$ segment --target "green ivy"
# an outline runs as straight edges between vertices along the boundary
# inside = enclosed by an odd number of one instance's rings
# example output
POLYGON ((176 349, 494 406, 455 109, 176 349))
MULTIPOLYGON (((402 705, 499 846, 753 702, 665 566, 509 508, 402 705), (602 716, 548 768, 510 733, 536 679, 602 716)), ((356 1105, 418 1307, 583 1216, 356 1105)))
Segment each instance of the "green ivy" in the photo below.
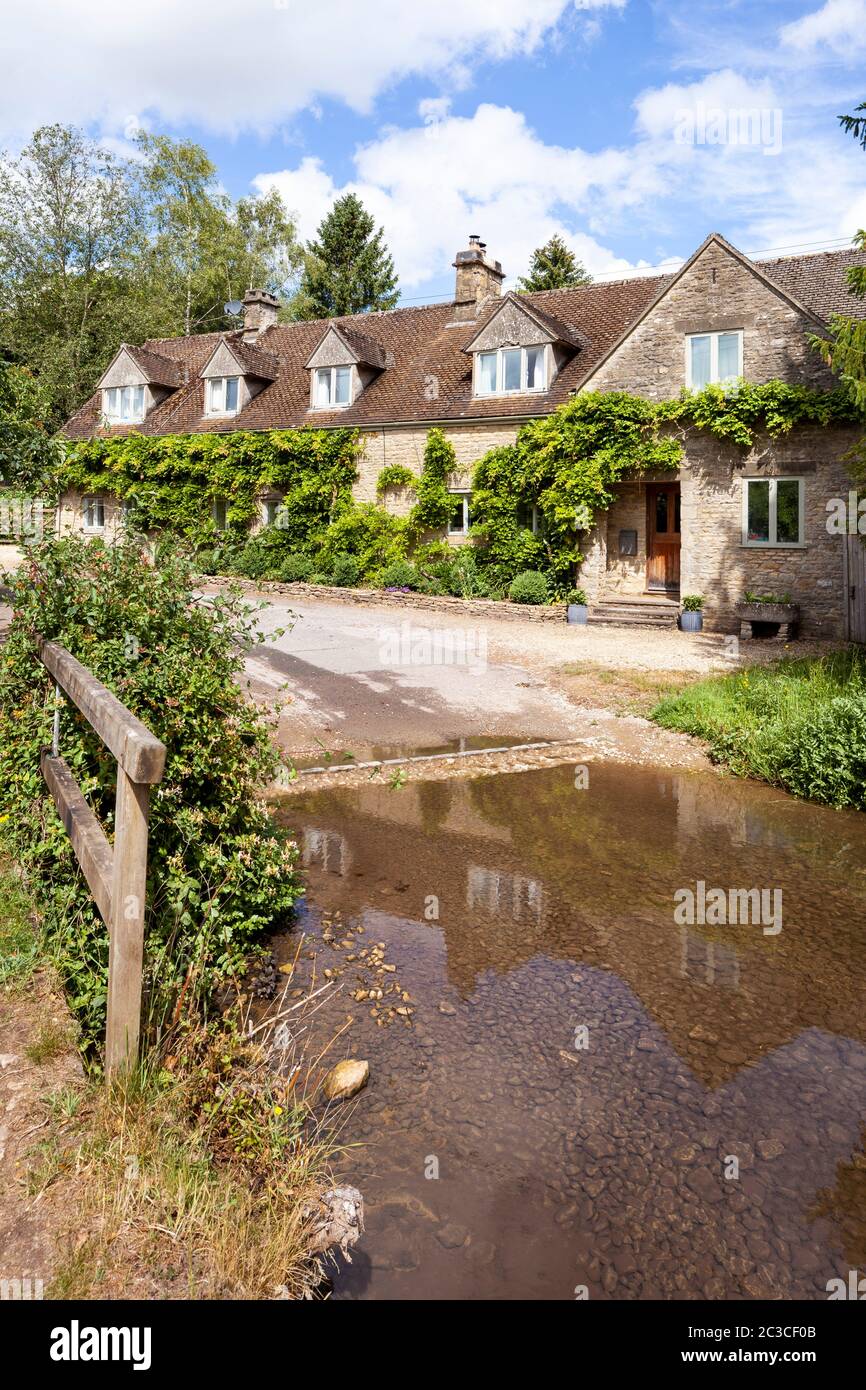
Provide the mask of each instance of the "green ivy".
POLYGON ((134 503, 137 529, 173 532, 198 543, 213 541, 215 531, 211 510, 214 499, 225 499, 228 529, 244 535, 255 517, 257 496, 268 488, 285 495, 282 522, 287 542, 306 546, 312 533, 323 532, 342 511, 352 507, 352 485, 356 481, 359 440, 358 431, 300 429, 149 437, 135 432, 121 437, 81 441, 72 447, 60 470, 62 486, 88 493, 108 493, 134 503))
POLYGON ((415 474, 405 465, 397 464, 392 464, 384 467, 379 474, 376 487, 377 495, 381 496, 390 489, 405 488, 416 488, 418 480, 415 474))
POLYGON ((412 538, 417 541, 427 532, 442 530, 448 525, 454 503, 448 487, 449 476, 455 473, 457 466, 454 448, 440 428, 433 428, 428 433, 422 474, 416 482, 417 501, 410 514, 409 528, 412 538))

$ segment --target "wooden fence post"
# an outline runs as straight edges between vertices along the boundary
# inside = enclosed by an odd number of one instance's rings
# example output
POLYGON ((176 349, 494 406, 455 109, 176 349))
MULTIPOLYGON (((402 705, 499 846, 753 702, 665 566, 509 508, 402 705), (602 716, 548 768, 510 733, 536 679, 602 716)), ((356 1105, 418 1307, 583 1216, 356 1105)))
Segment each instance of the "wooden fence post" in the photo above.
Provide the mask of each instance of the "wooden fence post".
POLYGON ((138 1053, 141 1007, 148 834, 149 784, 133 782, 122 766, 118 765, 112 886, 105 1064, 108 1075, 135 1063, 138 1053))

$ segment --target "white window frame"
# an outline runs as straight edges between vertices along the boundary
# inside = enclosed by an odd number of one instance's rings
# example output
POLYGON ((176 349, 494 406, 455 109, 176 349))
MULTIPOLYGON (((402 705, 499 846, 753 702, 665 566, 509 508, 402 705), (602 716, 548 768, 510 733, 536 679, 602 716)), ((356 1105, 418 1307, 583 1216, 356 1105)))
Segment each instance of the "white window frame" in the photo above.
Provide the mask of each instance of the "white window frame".
POLYGON ((550 386, 550 349, 548 344, 540 343, 532 343, 525 345, 510 345, 487 351, 474 353, 474 396, 486 397, 525 394, 539 394, 545 392, 550 386), (521 383, 519 387, 505 390, 503 386, 504 376, 504 353, 519 349, 521 353, 521 383), (528 368, 527 361, 527 351, 541 349, 544 381, 542 385, 530 387, 526 385, 528 368), (496 386, 494 390, 490 391, 480 389, 480 358, 493 355, 497 356, 496 386))
POLYGON ((84 531, 94 534, 104 532, 106 523, 105 516, 105 499, 98 495, 83 495, 82 500, 82 526, 84 531), (93 522, 90 515, 94 513, 97 519, 93 522))
POLYGON ((141 423, 145 418, 147 409, 146 388, 141 384, 103 388, 103 416, 112 425, 141 423), (124 395, 129 392, 128 400, 130 404, 129 414, 124 414, 124 395), (117 402, 116 410, 111 409, 113 396, 117 402))
POLYGON ((766 549, 791 549, 802 548, 805 544, 805 477, 798 475, 782 475, 770 477, 755 475, 742 477, 742 545, 747 548, 766 549), (779 482, 798 482, 799 533, 797 541, 781 541, 777 539, 777 486, 779 482), (749 485, 756 482, 769 483, 769 539, 765 541, 748 539, 748 515, 749 485))
POLYGON ((452 526, 452 516, 449 516, 448 525, 448 536, 468 536, 471 523, 470 518, 471 490, 465 489, 449 489, 449 496, 455 500, 462 500, 463 524, 459 529, 452 526))
POLYGON ((704 388, 692 386, 692 361, 691 344, 694 339, 703 338, 710 338, 710 380, 708 384, 732 384, 729 382, 721 383, 719 378, 718 359, 718 341, 721 336, 730 336, 736 334, 738 341, 738 354, 736 381, 743 377, 743 329, 724 329, 722 330, 709 330, 685 334, 685 380, 687 388, 699 390, 704 388))
POLYGON ((353 404, 355 392, 355 374, 351 365, 344 363, 326 367, 318 367, 313 369, 311 373, 311 409, 325 411, 346 409, 353 404), (336 386, 336 375, 338 371, 348 371, 349 386, 348 399, 344 402, 336 402, 334 398, 336 386), (323 404, 318 404, 318 382, 319 374, 330 373, 329 401, 323 404))
POLYGON ((241 375, 226 375, 228 376, 212 377, 206 379, 206 407, 205 414, 209 417, 229 417, 237 415, 241 408, 241 375), (237 403, 233 409, 226 409, 223 405, 215 404, 216 389, 220 387, 221 401, 225 402, 226 392, 226 383, 231 380, 237 381, 237 403))
POLYGON ((537 504, 526 504, 530 511, 530 517, 528 525, 526 523, 519 521, 520 525, 530 530, 534 535, 538 535, 542 531, 543 525, 543 519, 541 511, 537 504))
POLYGON ((283 499, 279 498, 266 498, 261 500, 261 513, 262 523, 264 527, 278 525, 279 514, 284 505, 283 499))

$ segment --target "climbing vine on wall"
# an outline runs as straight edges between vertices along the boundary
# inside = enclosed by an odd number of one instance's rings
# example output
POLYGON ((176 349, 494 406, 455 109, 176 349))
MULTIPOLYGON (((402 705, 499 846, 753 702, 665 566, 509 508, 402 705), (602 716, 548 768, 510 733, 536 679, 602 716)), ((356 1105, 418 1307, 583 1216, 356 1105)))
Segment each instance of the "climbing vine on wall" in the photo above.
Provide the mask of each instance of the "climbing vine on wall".
POLYGON ((122 437, 82 441, 72 447, 61 470, 62 486, 88 493, 110 493, 132 504, 137 525, 143 530, 171 531, 199 543, 213 538, 212 503, 219 498, 225 501, 227 526, 244 536, 256 514, 256 497, 269 489, 285 498, 281 520, 288 543, 306 544, 310 534, 324 531, 334 519, 351 506, 360 445, 357 431, 347 430, 284 430, 164 436, 146 436, 135 432, 122 437))

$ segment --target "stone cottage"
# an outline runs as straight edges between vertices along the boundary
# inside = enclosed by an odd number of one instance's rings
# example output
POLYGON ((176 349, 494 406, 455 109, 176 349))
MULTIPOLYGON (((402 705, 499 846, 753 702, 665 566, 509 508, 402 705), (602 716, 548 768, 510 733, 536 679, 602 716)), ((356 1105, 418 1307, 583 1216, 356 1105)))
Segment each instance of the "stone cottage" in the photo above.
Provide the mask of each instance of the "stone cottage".
MULTIPOLYGON (((502 294, 503 271, 477 236, 457 256, 454 301, 325 321, 280 324, 276 298, 254 289, 244 297, 242 329, 121 346, 90 400, 70 419, 65 430, 72 439, 137 431, 152 435, 297 427, 359 427, 365 442, 354 495, 375 502, 377 477, 385 465, 401 464, 420 474, 428 429, 441 426, 455 448, 459 471, 451 481, 455 507, 447 533, 455 545, 469 538, 472 466, 488 448, 512 442, 521 423, 550 412, 578 391, 623 389, 658 401, 713 382, 781 380, 830 389, 835 380, 808 343, 809 332, 822 331, 832 313, 862 313, 862 305, 848 294, 846 271, 863 257, 852 250, 751 261, 716 233, 675 273, 530 294, 502 294)), ((735 605, 747 591, 786 593, 801 606, 804 635, 866 638, 863 551, 858 539, 827 529, 828 504, 847 497, 851 486, 844 459, 859 431, 834 428, 797 430, 784 442, 764 440, 749 454, 692 430, 679 475, 632 481, 583 543, 581 582, 593 607, 619 605, 623 613, 676 611, 680 594, 703 594, 707 627, 736 631, 735 605)), ((115 499, 67 495, 61 499, 58 529, 110 535, 122 519, 115 499)), ((262 523, 272 520, 279 498, 262 498, 262 523)), ((410 505, 397 491, 384 502, 397 511, 410 505)), ((538 526, 539 517, 528 507, 526 525, 538 526)))

